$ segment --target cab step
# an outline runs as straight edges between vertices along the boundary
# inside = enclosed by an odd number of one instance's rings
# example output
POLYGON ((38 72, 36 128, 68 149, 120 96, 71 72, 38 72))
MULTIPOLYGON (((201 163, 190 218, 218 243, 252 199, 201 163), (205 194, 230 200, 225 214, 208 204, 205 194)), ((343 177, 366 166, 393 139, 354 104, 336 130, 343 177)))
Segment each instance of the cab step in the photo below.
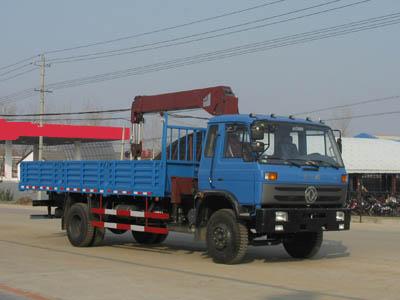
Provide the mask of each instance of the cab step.
POLYGON ((37 207, 43 207, 56 206, 54 201, 50 200, 32 200, 32 206, 37 207))
POLYGON ((62 218, 53 214, 47 215, 49 214, 31 214, 30 217, 30 219, 36 219, 34 220, 39 219, 59 219, 62 218))

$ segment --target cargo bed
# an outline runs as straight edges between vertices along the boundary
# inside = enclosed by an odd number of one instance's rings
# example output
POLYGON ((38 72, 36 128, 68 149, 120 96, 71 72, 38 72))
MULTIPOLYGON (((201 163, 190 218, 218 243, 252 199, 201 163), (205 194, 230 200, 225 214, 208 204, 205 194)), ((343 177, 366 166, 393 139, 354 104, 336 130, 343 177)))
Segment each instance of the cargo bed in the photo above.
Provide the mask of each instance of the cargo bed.
POLYGON ((95 193, 107 195, 112 194, 132 195, 155 196, 163 197, 170 193, 170 187, 171 177, 178 176, 190 177, 194 178, 197 174, 198 163, 193 161, 155 160, 137 160, 135 161, 51 161, 22 163, 21 166, 22 175, 19 186, 20 190, 37 190, 63 192, 95 193))
POLYGON ((25 162, 21 163, 21 176, 19 186, 20 191, 28 190, 51 191, 62 193, 67 192, 86 193, 93 193, 107 195, 115 194, 160 197, 168 196, 171 192, 171 177, 197 178, 202 142, 206 129, 193 127, 168 125, 165 121, 163 130, 162 149, 162 155, 156 160, 128 160, 64 161, 45 161, 25 162))

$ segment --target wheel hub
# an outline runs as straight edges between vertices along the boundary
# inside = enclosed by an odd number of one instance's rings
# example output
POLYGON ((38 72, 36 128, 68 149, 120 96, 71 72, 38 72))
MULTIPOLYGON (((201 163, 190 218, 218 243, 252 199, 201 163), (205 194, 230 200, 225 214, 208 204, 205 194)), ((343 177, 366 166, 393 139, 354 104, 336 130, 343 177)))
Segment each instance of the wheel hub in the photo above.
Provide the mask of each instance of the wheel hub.
POLYGON ((213 240, 217 249, 219 250, 224 249, 227 245, 229 241, 230 237, 229 231, 225 228, 222 226, 218 226, 214 229, 213 234, 213 240))
POLYGON ((70 226, 71 230, 71 234, 74 236, 78 236, 82 230, 83 225, 83 221, 82 220, 79 216, 76 215, 72 218, 70 226))

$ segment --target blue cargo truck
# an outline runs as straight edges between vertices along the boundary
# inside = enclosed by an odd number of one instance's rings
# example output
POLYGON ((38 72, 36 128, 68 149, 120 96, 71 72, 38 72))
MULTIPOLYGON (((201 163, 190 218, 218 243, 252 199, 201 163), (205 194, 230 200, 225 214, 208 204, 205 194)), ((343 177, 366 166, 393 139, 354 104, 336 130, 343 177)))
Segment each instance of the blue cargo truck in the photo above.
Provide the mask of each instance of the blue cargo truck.
POLYGON ((229 87, 208 88, 153 96, 136 96, 132 106, 133 139, 131 148, 133 160, 115 161, 39 161, 22 163, 19 190, 35 190, 48 192, 49 200, 36 201, 36 205, 48 206, 48 217, 59 217, 71 244, 78 247, 100 246, 106 230, 119 234, 129 231, 138 243, 150 245, 162 243, 170 231, 193 233, 196 239, 206 241, 208 254, 215 262, 229 264, 239 263, 245 255, 248 245, 260 246, 282 244, 289 255, 295 258, 310 258, 319 251, 323 238, 323 232, 348 230, 350 226, 350 211, 344 207, 347 190, 347 177, 341 156, 341 140, 336 140, 332 130, 325 124, 305 119, 256 114, 238 114, 237 99, 229 87), (141 160, 144 113, 159 112, 163 120, 161 153, 152 160, 141 160), (202 108, 214 115, 208 122, 207 128, 171 125, 168 121, 169 111, 191 108, 202 108))

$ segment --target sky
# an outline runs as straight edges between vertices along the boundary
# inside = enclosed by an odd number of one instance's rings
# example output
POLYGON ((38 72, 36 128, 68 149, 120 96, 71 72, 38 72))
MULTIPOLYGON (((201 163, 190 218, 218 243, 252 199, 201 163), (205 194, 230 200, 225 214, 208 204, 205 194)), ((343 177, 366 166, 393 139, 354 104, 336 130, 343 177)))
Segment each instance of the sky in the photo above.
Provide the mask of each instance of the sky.
MULTIPOLYGON (((300 44, 162 71, 139 75, 72 88, 56 90, 46 96, 46 111, 58 111, 62 110, 79 111, 89 106, 98 109, 128 108, 136 95, 147 95, 220 85, 230 85, 239 99, 239 108, 242 113, 272 113, 287 115, 371 99, 400 95, 400 24, 391 26, 300 44)), ((201 1, 174 0, 136 1, 123 0, 117 1, 40 1, 28 1, 2 0, 0 6, 0 32, 1 38, 0 67, 39 53, 137 34, 243 9, 274 1, 205 0, 201 1)), ((59 64, 55 63, 46 69, 46 83, 50 83, 155 63, 281 37, 388 14, 400 12, 400 0, 371 0, 351 7, 281 23, 244 32, 182 45, 90 61, 59 64)), ((93 47, 46 55, 47 60, 140 45, 202 32, 281 14, 291 11, 331 1, 327 0, 285 0, 278 3, 231 16, 163 32, 93 47)), ((350 121, 347 134, 352 135, 362 132, 380 135, 400 135, 399 114, 365 118, 354 118, 350 121)), ((355 106, 345 110, 331 110, 309 115, 314 119, 326 119, 390 111, 400 111, 400 98, 373 104, 355 106)), ((39 69, 0 84, 0 97, 22 90, 36 87, 39 83, 39 69)), ((38 112, 39 94, 29 98, 13 102, 19 113, 38 112)), ((304 12, 308 13, 357 2, 361 0, 342 0, 327 6, 304 12)), ((342 127, 344 122, 334 122, 334 126, 342 127)), ((288 16, 270 20, 274 21, 295 16, 288 16)))

